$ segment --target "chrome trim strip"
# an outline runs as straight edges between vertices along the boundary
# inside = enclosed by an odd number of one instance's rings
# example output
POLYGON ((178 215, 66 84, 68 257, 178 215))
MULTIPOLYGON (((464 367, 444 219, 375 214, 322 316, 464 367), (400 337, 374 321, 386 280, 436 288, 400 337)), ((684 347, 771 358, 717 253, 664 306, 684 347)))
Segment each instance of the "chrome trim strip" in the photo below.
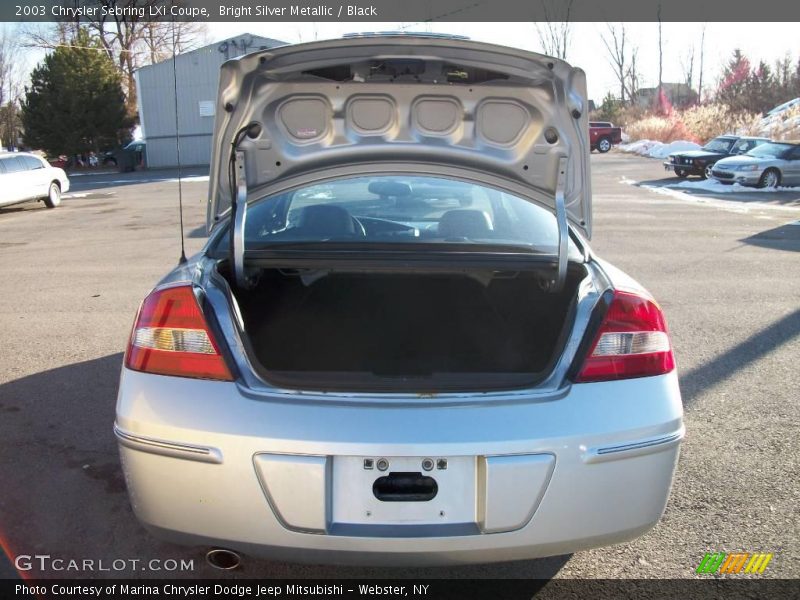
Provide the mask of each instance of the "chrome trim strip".
POLYGON ((587 463, 597 463, 634 457, 662 451, 679 445, 685 434, 685 427, 681 426, 678 431, 665 435, 611 446, 590 448, 583 453, 583 460, 587 463))
POLYGON ((215 448, 173 442, 135 435, 123 430, 115 422, 113 430, 120 444, 128 448, 145 452, 171 457, 218 464, 223 462, 221 452, 215 448))

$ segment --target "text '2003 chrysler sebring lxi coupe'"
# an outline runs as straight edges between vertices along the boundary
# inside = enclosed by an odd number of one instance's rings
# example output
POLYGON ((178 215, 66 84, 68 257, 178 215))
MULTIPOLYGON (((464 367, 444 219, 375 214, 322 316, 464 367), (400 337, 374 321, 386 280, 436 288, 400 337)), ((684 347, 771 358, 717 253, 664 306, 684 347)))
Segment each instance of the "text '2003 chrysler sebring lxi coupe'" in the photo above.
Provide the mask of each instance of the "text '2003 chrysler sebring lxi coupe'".
POLYGON ((585 73, 555 58, 461 39, 374 36, 303 44, 255 53, 225 63, 222 67, 209 190, 209 240, 201 252, 166 276, 141 304, 124 358, 115 428, 134 512, 152 533, 169 540, 297 561, 396 565, 499 561, 555 555, 632 539, 654 527, 665 507, 684 430, 678 380, 664 318, 656 301, 636 282, 590 252, 591 202, 585 73))

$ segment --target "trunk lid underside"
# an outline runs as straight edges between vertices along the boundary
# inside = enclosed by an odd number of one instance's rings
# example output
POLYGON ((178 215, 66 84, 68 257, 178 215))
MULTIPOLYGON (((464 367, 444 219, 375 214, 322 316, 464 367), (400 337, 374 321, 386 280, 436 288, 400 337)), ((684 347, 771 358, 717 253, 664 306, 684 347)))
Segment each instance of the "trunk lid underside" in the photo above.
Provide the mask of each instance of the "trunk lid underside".
POLYGON ((534 53, 464 40, 374 37, 309 43, 258 52, 225 63, 222 68, 214 135, 208 214, 209 229, 229 212, 235 192, 231 183, 232 140, 238 139, 245 173, 247 202, 322 179, 374 173, 411 172, 463 179, 506 190, 556 211, 558 195, 563 195, 563 209, 568 221, 588 238, 591 232, 588 120, 585 74, 562 61, 534 53), (236 136, 253 123, 260 125, 247 135, 236 136))

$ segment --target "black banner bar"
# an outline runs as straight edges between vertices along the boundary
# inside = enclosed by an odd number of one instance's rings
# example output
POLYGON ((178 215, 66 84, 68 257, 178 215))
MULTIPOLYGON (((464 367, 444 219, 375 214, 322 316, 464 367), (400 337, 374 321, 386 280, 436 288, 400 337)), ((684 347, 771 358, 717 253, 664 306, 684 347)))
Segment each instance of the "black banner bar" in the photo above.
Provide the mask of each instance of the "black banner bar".
POLYGON ((321 598, 348 600, 370 598, 410 598, 418 600, 459 600, 486 599, 519 600, 604 599, 681 600, 778 600, 798 597, 797 580, 746 578, 709 578, 681 580, 668 579, 630 580, 555 579, 551 580, 433 579, 356 580, 340 579, 316 580, 262 580, 240 579, 216 580, 103 580, 0 580, 0 598, 31 598, 54 600, 99 598, 105 600, 173 599, 180 598, 189 600, 204 599, 239 600, 243 599, 286 600, 321 598))
POLYGON ((630 22, 651 22, 660 20, 666 22, 741 22, 800 21, 800 2, 783 0, 760 0, 755 4, 750 0, 705 0, 701 2, 689 0, 538 0, 169 0, 4 0, 0 5, 0 21, 67 21, 123 18, 143 20, 221 22, 460 22, 548 21, 595 22, 621 21, 630 22))

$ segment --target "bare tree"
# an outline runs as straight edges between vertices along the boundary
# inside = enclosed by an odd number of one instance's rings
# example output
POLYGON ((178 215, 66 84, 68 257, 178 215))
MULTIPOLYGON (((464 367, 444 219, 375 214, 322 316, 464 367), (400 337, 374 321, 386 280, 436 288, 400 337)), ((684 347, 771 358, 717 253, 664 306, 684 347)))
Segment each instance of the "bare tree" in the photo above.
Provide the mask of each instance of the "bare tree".
POLYGON ((554 9, 542 0, 542 6, 544 11, 545 21, 544 25, 535 24, 540 43, 545 54, 562 59, 566 59, 571 29, 571 24, 569 20, 572 6, 574 0, 569 0, 565 3, 558 3, 558 9, 554 9), (561 9, 565 9, 565 13, 561 13, 561 9), (560 19, 555 22, 554 18, 560 19))
POLYGON ((80 23, 76 21, 65 21, 53 23, 30 22, 22 23, 19 30, 21 43, 22 47, 33 47, 51 50, 61 46, 69 45, 75 39, 80 28, 80 23))
POLYGON ((626 27, 623 23, 615 24, 607 23, 607 34, 601 34, 601 38, 608 53, 608 57, 620 87, 620 100, 625 103, 626 95, 631 103, 636 99, 631 89, 631 81, 635 82, 638 89, 638 76, 635 69, 632 69, 631 60, 636 54, 636 48, 631 47, 628 43, 626 27))
POLYGON ((637 65, 638 51, 638 47, 631 47, 629 65, 626 71, 626 75, 625 79, 626 83, 626 88, 632 104, 637 97, 639 92, 639 88, 640 76, 637 65))
POLYGON ((700 51, 699 73, 698 96, 698 104, 702 102, 703 85, 704 63, 704 43, 706 27, 704 23, 701 34, 700 51))
POLYGON ((4 29, 0 33, 0 106, 15 99, 15 74, 18 48, 11 37, 4 29))
POLYGON ((9 147, 15 146, 19 127, 19 103, 22 93, 22 72, 20 66, 19 46, 14 36, 3 29, 0 32, 0 145, 9 147))
POLYGON ((177 55, 197 48, 207 43, 208 37, 205 24, 197 22, 158 22, 154 21, 145 24, 142 40, 143 45, 146 49, 147 64, 153 64, 171 58, 174 50, 177 55))
MULTIPOLYGON (((195 22, 152 22, 125 11, 107 10, 104 16, 100 10, 96 19, 82 22, 27 26, 23 34, 26 45, 51 49, 70 42, 79 28, 84 27, 97 39, 122 75, 128 113, 134 115, 137 109, 136 89, 134 75, 135 71, 143 66, 169 58, 173 51, 173 25, 175 37, 174 46, 178 52, 184 52, 197 46, 205 40, 206 32, 204 24, 195 22)), ((91 4, 103 6, 108 9, 129 6, 129 0, 91 0, 91 4)), ((143 6, 147 15, 149 6, 158 4, 163 0, 143 0, 136 5, 143 6)), ((66 0, 78 7, 88 0, 66 0)))
POLYGON ((661 4, 659 3, 657 11, 658 25, 658 51, 659 55, 658 70, 658 84, 656 98, 656 107, 659 111, 664 108, 662 104, 663 84, 663 43, 662 32, 661 9, 661 4))
MULTIPOLYGON (((136 90, 134 73, 145 61, 147 54, 146 50, 141 47, 141 42, 146 36, 148 22, 139 19, 137 15, 131 15, 124 12, 109 11, 110 14, 102 15, 96 20, 89 21, 87 25, 90 32, 98 38, 109 56, 115 63, 123 78, 123 85, 126 95, 126 105, 129 115, 136 114, 136 90)), ((118 5, 122 6, 125 0, 97 0, 100 5, 113 9, 118 5)), ((144 4, 148 6, 155 3, 153 0, 147 0, 144 4)))
POLYGON ((684 81, 691 90, 693 88, 694 76, 695 47, 693 45, 687 52, 686 56, 680 59, 683 74, 684 81))

